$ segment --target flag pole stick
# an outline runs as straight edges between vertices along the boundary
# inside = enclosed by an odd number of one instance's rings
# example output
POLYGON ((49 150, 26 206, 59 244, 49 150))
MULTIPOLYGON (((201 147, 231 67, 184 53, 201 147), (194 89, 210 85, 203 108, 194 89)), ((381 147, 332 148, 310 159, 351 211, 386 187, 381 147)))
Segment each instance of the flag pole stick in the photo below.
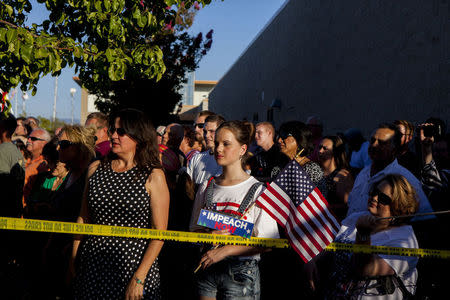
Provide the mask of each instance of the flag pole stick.
POLYGON ((446 214, 450 213, 450 210, 445 210, 447 211, 442 211, 423 213, 413 214, 409 215, 395 216, 387 217, 377 218, 377 220, 392 219, 404 218, 408 218, 420 216, 436 215, 441 214, 446 214))
MULTIPOLYGON (((246 213, 250 211, 256 203, 256 201, 254 201, 246 210, 239 219, 242 220, 242 219, 246 214, 246 213)), ((200 262, 199 264, 195 270, 194 269, 194 274, 198 272, 202 265, 200 262)), ((220 247, 220 244, 218 244, 214 246, 211 250, 214 250, 220 247)))

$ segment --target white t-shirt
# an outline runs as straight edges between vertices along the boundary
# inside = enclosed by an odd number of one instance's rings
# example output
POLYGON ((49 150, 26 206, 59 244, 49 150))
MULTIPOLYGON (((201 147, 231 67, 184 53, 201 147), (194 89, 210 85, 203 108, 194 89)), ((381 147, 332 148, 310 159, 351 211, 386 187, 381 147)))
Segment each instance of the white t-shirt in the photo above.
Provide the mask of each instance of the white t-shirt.
POLYGON ((213 176, 219 176, 222 172, 222 167, 218 165, 213 155, 208 150, 203 152, 198 153, 193 156, 187 168, 187 172, 195 184, 199 185, 208 180, 213 176))
MULTIPOLYGON (((249 177, 248 179, 238 184, 231 186, 223 186, 216 184, 213 185, 214 190, 213 197, 213 203, 216 207, 218 212, 231 213, 236 212, 248 191, 254 183, 259 182, 253 177, 249 177)), ((254 227, 252 236, 268 238, 279 238, 278 228, 275 220, 270 217, 265 211, 255 204, 254 206, 245 213, 243 220, 253 223, 254 227)), ((200 187, 196 195, 190 222, 190 230, 193 231, 204 229, 204 227, 197 225, 197 223, 200 211, 206 204, 206 190, 208 183, 206 180, 200 187)), ((265 187, 261 186, 257 190, 253 199, 254 202, 265 187)), ((240 257, 240 259, 259 259, 259 255, 240 257)))
MULTIPOLYGON (((381 231, 371 235, 371 245, 378 246, 385 246, 409 248, 419 248, 417 240, 411 225, 404 225, 403 226, 393 227, 387 230, 381 231)), ((416 267, 418 261, 418 257, 414 257, 390 255, 386 255, 378 254, 386 263, 390 265, 395 272, 402 280, 407 289, 414 294, 418 274, 416 267)), ((359 212, 351 215, 344 219, 339 232, 335 239, 336 242, 349 241, 354 243, 356 236, 356 222, 361 216, 371 214, 368 212, 359 212)), ((366 298, 364 297, 361 299, 402 299, 402 292, 397 288, 395 292, 391 295, 378 296, 378 297, 371 296, 366 298)))

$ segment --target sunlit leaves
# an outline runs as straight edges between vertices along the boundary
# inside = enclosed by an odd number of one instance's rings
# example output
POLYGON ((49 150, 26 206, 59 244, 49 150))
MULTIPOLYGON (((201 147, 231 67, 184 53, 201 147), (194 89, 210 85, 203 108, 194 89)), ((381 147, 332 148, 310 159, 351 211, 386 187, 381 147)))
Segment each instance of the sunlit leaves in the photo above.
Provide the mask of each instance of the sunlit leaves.
MULTIPOLYGON (((195 1, 168 0, 164 1, 150 0, 137 1, 115 0, 36 0, 45 5, 49 12, 49 19, 39 24, 32 24, 30 28, 23 25, 32 8, 30 0, 2 0, 0 4, 0 88, 7 90, 18 85, 25 90, 31 89, 36 94, 36 86, 40 78, 48 74, 57 75, 67 66, 75 66, 84 84, 91 86, 98 86, 105 91, 110 88, 112 83, 126 80, 131 74, 140 80, 160 80, 166 70, 163 52, 155 41, 157 36, 165 33, 163 29, 169 24, 175 25, 176 11, 168 8, 177 6, 190 7, 195 1)), ((197 1, 204 5, 211 1, 197 1)))

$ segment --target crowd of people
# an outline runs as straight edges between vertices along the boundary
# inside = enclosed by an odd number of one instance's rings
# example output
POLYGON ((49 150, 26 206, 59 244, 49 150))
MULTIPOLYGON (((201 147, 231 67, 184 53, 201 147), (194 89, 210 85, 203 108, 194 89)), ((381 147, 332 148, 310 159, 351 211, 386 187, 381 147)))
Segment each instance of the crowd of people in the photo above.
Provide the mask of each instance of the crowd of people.
MULTIPOLYGON (((351 128, 343 132, 324 134, 322 119, 313 115, 304 121, 286 121, 276 129, 272 123, 229 120, 208 110, 198 114, 193 125, 173 123, 154 127, 146 115, 138 110, 126 109, 107 116, 101 113, 90 113, 84 125, 65 125, 51 133, 40 127, 37 118, 15 118, 12 114, 0 120, 0 175, 2 186, 1 216, 155 229, 230 234, 228 230, 214 230, 198 225, 200 210, 206 209, 254 223, 253 237, 286 238, 286 233, 266 211, 255 204, 255 200, 292 159, 298 163, 327 200, 329 208, 341 225, 335 242, 397 247, 450 249, 445 235, 450 223, 447 215, 433 215, 428 213, 449 209, 450 141, 445 122, 434 117, 416 125, 402 119, 376 126, 367 141, 359 129, 351 128)), ((409 299, 413 294, 430 296, 436 290, 445 290, 445 276, 432 270, 433 263, 421 265, 417 257, 323 251, 306 265, 292 249, 271 249, 236 245, 218 246, 105 236, 74 236, 66 234, 5 231, 0 231, 3 242, 0 250, 2 293, 9 299, 217 299, 264 299, 302 297, 310 299, 371 299, 376 296, 391 299, 409 299)), ((439 261, 440 266, 445 266, 446 261, 439 261)))

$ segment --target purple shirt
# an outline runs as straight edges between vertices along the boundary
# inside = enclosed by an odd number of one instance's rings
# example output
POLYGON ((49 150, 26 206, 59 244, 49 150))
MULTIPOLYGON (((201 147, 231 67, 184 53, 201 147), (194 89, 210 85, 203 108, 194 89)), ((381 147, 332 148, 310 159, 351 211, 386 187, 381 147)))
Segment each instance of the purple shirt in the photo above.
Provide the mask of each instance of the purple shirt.
POLYGON ((109 153, 111 149, 111 145, 109 140, 102 142, 96 145, 95 150, 97 154, 97 158, 101 158, 105 156, 109 153))

